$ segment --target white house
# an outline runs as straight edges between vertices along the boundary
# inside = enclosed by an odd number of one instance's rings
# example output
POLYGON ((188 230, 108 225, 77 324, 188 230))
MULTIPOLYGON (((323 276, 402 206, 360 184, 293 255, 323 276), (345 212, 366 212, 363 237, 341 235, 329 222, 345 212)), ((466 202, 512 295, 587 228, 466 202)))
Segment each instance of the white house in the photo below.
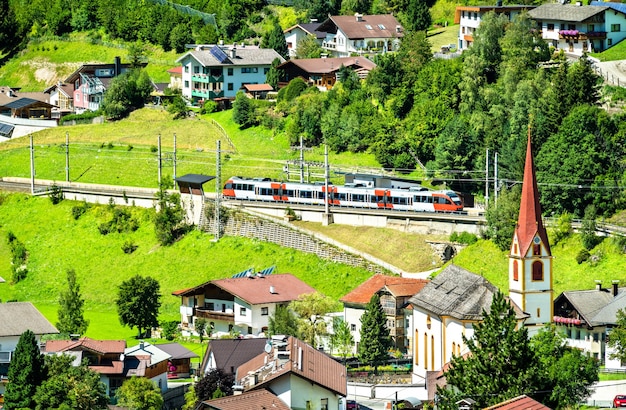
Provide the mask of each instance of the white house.
POLYGON ((376 274, 340 299, 344 306, 344 319, 348 325, 355 342, 352 352, 356 354, 360 342, 361 322, 361 317, 365 311, 366 306, 374 294, 378 293, 387 319, 387 325, 396 348, 404 352, 411 350, 412 331, 408 331, 411 325, 410 316, 404 308, 410 297, 419 292, 430 281, 423 279, 408 278, 376 274))
POLYGON ((348 57, 354 55, 381 53, 397 50, 404 35, 404 29, 392 14, 378 15, 362 15, 357 13, 353 16, 331 16, 318 27, 317 31, 327 33, 321 47, 334 57, 348 57))
POLYGON ((314 36, 317 42, 321 45, 327 34, 317 30, 321 23, 315 22, 298 24, 284 30, 285 39, 289 52, 289 56, 292 58, 296 56, 298 43, 309 36, 314 36))
POLYGON ((489 12, 505 15, 511 21, 517 15, 523 11, 532 9, 536 6, 526 5, 497 5, 495 6, 457 6, 455 12, 455 24, 459 24, 459 29, 458 42, 457 46, 459 51, 463 51, 471 46, 474 40, 474 33, 479 26, 485 14, 489 12))
POLYGON ((3 396, 8 382, 8 369, 12 356, 19 341, 21 335, 28 330, 32 331, 35 335, 37 342, 40 343, 42 335, 51 334, 59 334, 58 330, 29 302, 11 302, 9 303, 0 303, 0 400, 3 396))
POLYGON ((266 84, 266 76, 274 60, 278 59, 281 63, 285 61, 274 49, 262 49, 250 46, 241 46, 199 45, 193 50, 186 53, 176 61, 182 65, 182 95, 193 102, 212 100, 223 98, 234 98, 237 92, 247 84, 266 84))
POLYGON ((191 329, 195 327, 195 321, 199 318, 206 318, 209 322, 209 330, 217 334, 235 331, 245 335, 257 335, 262 332, 266 332, 269 324, 269 317, 273 315, 278 305, 286 305, 303 294, 314 293, 314 289, 291 274, 277 274, 273 275, 248 273, 244 276, 210 281, 192 288, 175 291, 172 295, 181 297, 181 324, 184 329, 191 329))
POLYGON ((594 1, 589 6, 584 6, 579 2, 572 4, 557 3, 553 4, 544 4, 532 10, 529 14, 536 22, 542 34, 542 38, 558 50, 563 50, 568 53, 578 55, 585 53, 604 51, 626 38, 626 8, 624 4, 608 2, 594 1))
POLYGON ((136 376, 141 377, 146 377, 155 383, 159 388, 161 392, 167 391, 168 387, 167 383, 168 361, 172 356, 156 346, 146 342, 142 341, 137 345, 124 349, 124 369, 126 377, 136 376))

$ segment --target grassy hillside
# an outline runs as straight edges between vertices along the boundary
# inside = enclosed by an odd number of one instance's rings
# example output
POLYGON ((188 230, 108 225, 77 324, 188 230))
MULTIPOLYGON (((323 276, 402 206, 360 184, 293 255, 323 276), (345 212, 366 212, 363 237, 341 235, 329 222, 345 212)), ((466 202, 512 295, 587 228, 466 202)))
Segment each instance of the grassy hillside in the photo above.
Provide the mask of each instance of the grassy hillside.
POLYGON ((71 208, 77 203, 67 200, 54 207, 48 198, 14 194, 2 196, 0 208, 0 277, 11 279, 11 257, 6 240, 8 232, 12 232, 25 246, 28 252, 28 278, 15 285, 0 283, 0 299, 4 302, 9 300, 32 301, 54 324, 56 320, 58 293, 66 287, 66 271, 71 268, 75 270, 92 324, 86 336, 117 338, 134 332, 122 329, 118 322, 114 302, 119 283, 135 275, 151 276, 159 281, 163 297, 162 318, 178 320, 179 298, 170 295, 173 291, 194 286, 209 280, 227 277, 252 267, 258 270, 275 265, 278 273, 291 273, 330 297, 338 299, 371 275, 368 271, 326 261, 313 256, 259 241, 225 237, 216 243, 211 241, 212 236, 195 231, 170 247, 161 247, 156 240, 151 219, 153 211, 131 207, 133 215, 139 222, 139 229, 132 233, 101 235, 96 227, 109 218, 110 210, 108 206, 95 206, 77 220, 72 219, 71 208), (128 240, 139 246, 133 254, 124 254, 122 244, 128 240))
MULTIPOLYGON (((35 164, 37 179, 65 180, 65 139, 67 134, 70 140, 70 180, 77 182, 153 187, 157 186, 158 165, 156 150, 159 133, 162 141, 164 178, 173 174, 173 164, 171 157, 174 133, 177 139, 177 175, 188 173, 215 174, 217 140, 220 139, 223 152, 222 177, 226 178, 235 175, 254 177, 259 176, 280 178, 285 160, 299 158, 299 152, 290 150, 288 140, 281 134, 274 135, 271 130, 260 127, 254 127, 241 131, 231 120, 231 111, 220 112, 206 116, 175 120, 165 110, 150 108, 134 111, 128 119, 96 125, 80 125, 51 128, 33 134, 35 149, 35 164), (211 119, 215 120, 222 125, 233 142, 237 152, 232 152, 231 148, 211 119)), ((0 176, 30 177, 30 163, 29 138, 24 137, 0 143, 0 176)), ((373 168, 380 170, 372 154, 329 154, 330 167, 336 171, 355 171, 373 168)), ((324 161, 322 149, 318 148, 306 153, 306 161, 324 161)), ((212 192, 215 185, 207 184, 204 188, 212 192)))
MULTIPOLYGON (((66 39, 56 39, 31 41, 27 49, 21 51, 19 55, 0 67, 0 84, 15 87, 21 87, 23 91, 40 91, 65 79, 83 63, 113 63, 115 57, 120 56, 123 63, 128 62, 128 45, 122 42, 108 43, 88 38, 83 33, 74 34, 66 39)), ((173 52, 164 52, 159 46, 146 45, 147 71, 154 82, 169 82, 169 75, 166 71, 176 65, 175 60, 180 56, 173 52)))
MULTIPOLYGON (((590 253, 595 256, 588 261, 578 265, 575 257, 583 247, 581 243, 579 235, 575 235, 560 243, 552 248, 554 276, 553 281, 554 297, 558 296, 562 291, 570 290, 592 289, 595 285, 595 280, 601 280, 604 287, 609 287, 612 280, 622 280, 620 286, 626 286, 626 277, 623 272, 625 257, 623 252, 613 239, 607 238, 590 253)), ((499 251, 491 241, 482 240, 472 245, 456 256, 453 262, 462 267, 483 276, 503 291, 508 292, 508 251, 499 251)))

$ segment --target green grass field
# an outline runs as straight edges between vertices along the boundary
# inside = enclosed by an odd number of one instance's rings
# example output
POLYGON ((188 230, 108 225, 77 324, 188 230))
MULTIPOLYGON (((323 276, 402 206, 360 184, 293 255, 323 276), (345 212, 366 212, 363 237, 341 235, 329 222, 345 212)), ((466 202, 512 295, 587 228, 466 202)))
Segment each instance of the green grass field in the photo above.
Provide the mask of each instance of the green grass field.
POLYGON ((56 322, 58 294, 66 287, 66 270, 75 269, 86 304, 87 317, 92 321, 86 336, 98 338, 126 338, 134 336, 134 331, 122 328, 117 318, 115 303, 118 284, 135 275, 150 276, 159 281, 162 295, 161 317, 165 320, 178 320, 180 299, 171 295, 173 291, 198 285, 210 280, 227 277, 252 267, 258 270, 275 265, 278 273, 292 273, 321 292, 337 300, 371 275, 368 271, 326 261, 314 256, 260 241, 226 237, 215 243, 212 236, 194 231, 169 248, 158 245, 151 221, 153 210, 130 208, 140 226, 136 232, 102 236, 96 227, 108 219, 109 206, 94 206, 76 221, 71 217, 71 208, 78 203, 66 200, 54 207, 46 197, 32 197, 21 194, 3 195, 3 202, 0 206, 0 276, 8 280, 0 285, 0 299, 4 302, 11 300, 32 301, 52 323, 56 322), (9 283, 11 276, 11 257, 6 240, 8 232, 12 232, 25 246, 28 252, 28 278, 14 285, 9 283), (139 247, 133 254, 125 254, 121 248, 124 241, 132 241, 139 247))

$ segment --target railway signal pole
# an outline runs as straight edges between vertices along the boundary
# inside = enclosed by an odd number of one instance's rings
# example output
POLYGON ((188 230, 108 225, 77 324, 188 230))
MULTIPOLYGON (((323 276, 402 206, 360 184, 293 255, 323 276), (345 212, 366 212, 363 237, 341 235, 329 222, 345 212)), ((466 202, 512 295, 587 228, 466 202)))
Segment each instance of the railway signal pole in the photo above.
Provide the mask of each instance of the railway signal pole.
POLYGON ((29 136, 30 146, 30 159, 31 181, 31 194, 33 194, 34 196, 35 190, 34 185, 35 173, 34 152, 34 151, 33 137, 31 133, 29 136))
POLYGON ((176 156, 177 156, 176 137, 176 133, 174 133, 173 136, 173 179, 174 185, 175 187, 177 172, 177 168, 176 170, 177 165, 177 161, 176 156))
POLYGON ((69 159, 70 161, 69 154, 69 134, 70 133, 66 132, 66 142, 65 146, 66 150, 66 168, 65 166, 66 173, 66 182, 70 183, 70 176, 69 172, 70 170, 69 159))
POLYGON ((161 149, 161 136, 162 135, 158 134, 158 181, 158 185, 161 186, 162 170, 162 159, 161 154, 162 156, 161 149))
POLYGON ((215 177, 216 184, 215 207, 215 241, 219 240, 221 232, 220 207, 221 177, 220 179, 221 171, 221 141, 217 139, 216 162, 216 179, 215 177))
POLYGON ((330 199, 329 190, 329 169, 328 152, 328 148, 327 144, 324 145, 325 149, 324 155, 325 159, 325 212, 322 219, 322 225, 326 226, 333 223, 333 218, 329 211, 329 203, 330 199))

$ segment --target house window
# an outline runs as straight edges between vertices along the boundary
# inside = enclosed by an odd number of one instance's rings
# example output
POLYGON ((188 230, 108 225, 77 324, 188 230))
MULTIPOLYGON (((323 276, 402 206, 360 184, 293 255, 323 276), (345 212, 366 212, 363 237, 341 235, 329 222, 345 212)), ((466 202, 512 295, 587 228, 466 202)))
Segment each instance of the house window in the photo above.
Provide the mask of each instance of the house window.
POLYGON ((473 14, 473 19, 476 20, 478 19, 477 13, 475 11, 473 14))
POLYGON ((543 281, 543 263, 540 261, 535 261, 532 265, 532 280, 535 281, 543 281))
POLYGON ((620 30, 620 24, 611 24, 611 32, 619 32, 620 30))
POLYGON ((554 24, 552 23, 548 23, 547 26, 547 30, 550 31, 554 31, 554 24))
POLYGON ((196 74, 200 73, 200 66, 194 66, 193 69, 194 74, 196 74))
POLYGON ((576 30, 576 25, 574 24, 569 24, 568 26, 568 30, 576 30))
POLYGON ((267 75, 270 69, 266 67, 265 69, 264 67, 264 74, 267 75))
POLYGON ((262 307, 261 310, 261 315, 263 316, 267 316, 268 314, 268 307, 262 307))
POLYGON ((350 326, 350 330, 354 332, 355 330, 356 332, 356 324, 351 324, 350 326))
POLYGON ((206 303, 206 305, 207 309, 212 311, 215 310, 215 306, 214 303, 210 302, 212 303, 206 303))
POLYGON ((419 340, 419 334, 417 330, 415 331, 414 346, 414 360, 416 367, 419 363, 419 349, 418 351, 419 345, 418 346, 419 340))
POLYGON ((431 367, 430 365, 431 370, 435 370, 435 344, 434 337, 435 336, 431 335, 431 367))
POLYGON ((241 70, 242 74, 251 73, 258 73, 258 67, 242 67, 241 70))
POLYGON ((184 86, 185 88, 189 88, 189 81, 187 80, 184 81, 184 86))
POLYGON ((365 25, 365 26, 367 30, 372 30, 372 26, 368 24, 365 25))
POLYGON ((537 308, 536 314, 537 318, 540 318, 541 316, 541 312, 540 308, 537 308))
POLYGON ((517 282, 519 279, 519 269, 518 262, 519 261, 515 260, 513 262, 513 280, 517 282))
POLYGON ((428 370, 428 338, 426 333, 424 333, 424 364, 423 362, 424 369, 428 370))
POLYGON ((185 65, 187 66, 184 66, 184 69, 185 73, 189 73, 189 66, 185 65))
POLYGON ((228 83, 227 85, 227 89, 230 91, 232 91, 234 89, 233 84, 234 83, 228 83))
POLYGON ((241 307, 240 310, 240 315, 242 316, 246 316, 247 312, 245 307, 241 307))
POLYGON ((429 314, 426 318, 426 325, 429 330, 431 327, 431 318, 429 314))
POLYGON ((322 398, 321 401, 321 410, 328 410, 328 398, 322 398))
POLYGON ((612 39, 610 38, 608 39, 607 40, 607 44, 608 46, 612 46, 612 39))
POLYGON ((589 24, 588 27, 588 31, 592 32, 595 31, 595 25, 593 24, 589 24))
POLYGON ((378 28, 382 30, 385 30, 386 29, 384 25, 382 24, 378 24, 378 28))
POLYGON ((228 76, 232 76, 233 74, 233 68, 228 68, 227 70, 227 74, 228 76))

